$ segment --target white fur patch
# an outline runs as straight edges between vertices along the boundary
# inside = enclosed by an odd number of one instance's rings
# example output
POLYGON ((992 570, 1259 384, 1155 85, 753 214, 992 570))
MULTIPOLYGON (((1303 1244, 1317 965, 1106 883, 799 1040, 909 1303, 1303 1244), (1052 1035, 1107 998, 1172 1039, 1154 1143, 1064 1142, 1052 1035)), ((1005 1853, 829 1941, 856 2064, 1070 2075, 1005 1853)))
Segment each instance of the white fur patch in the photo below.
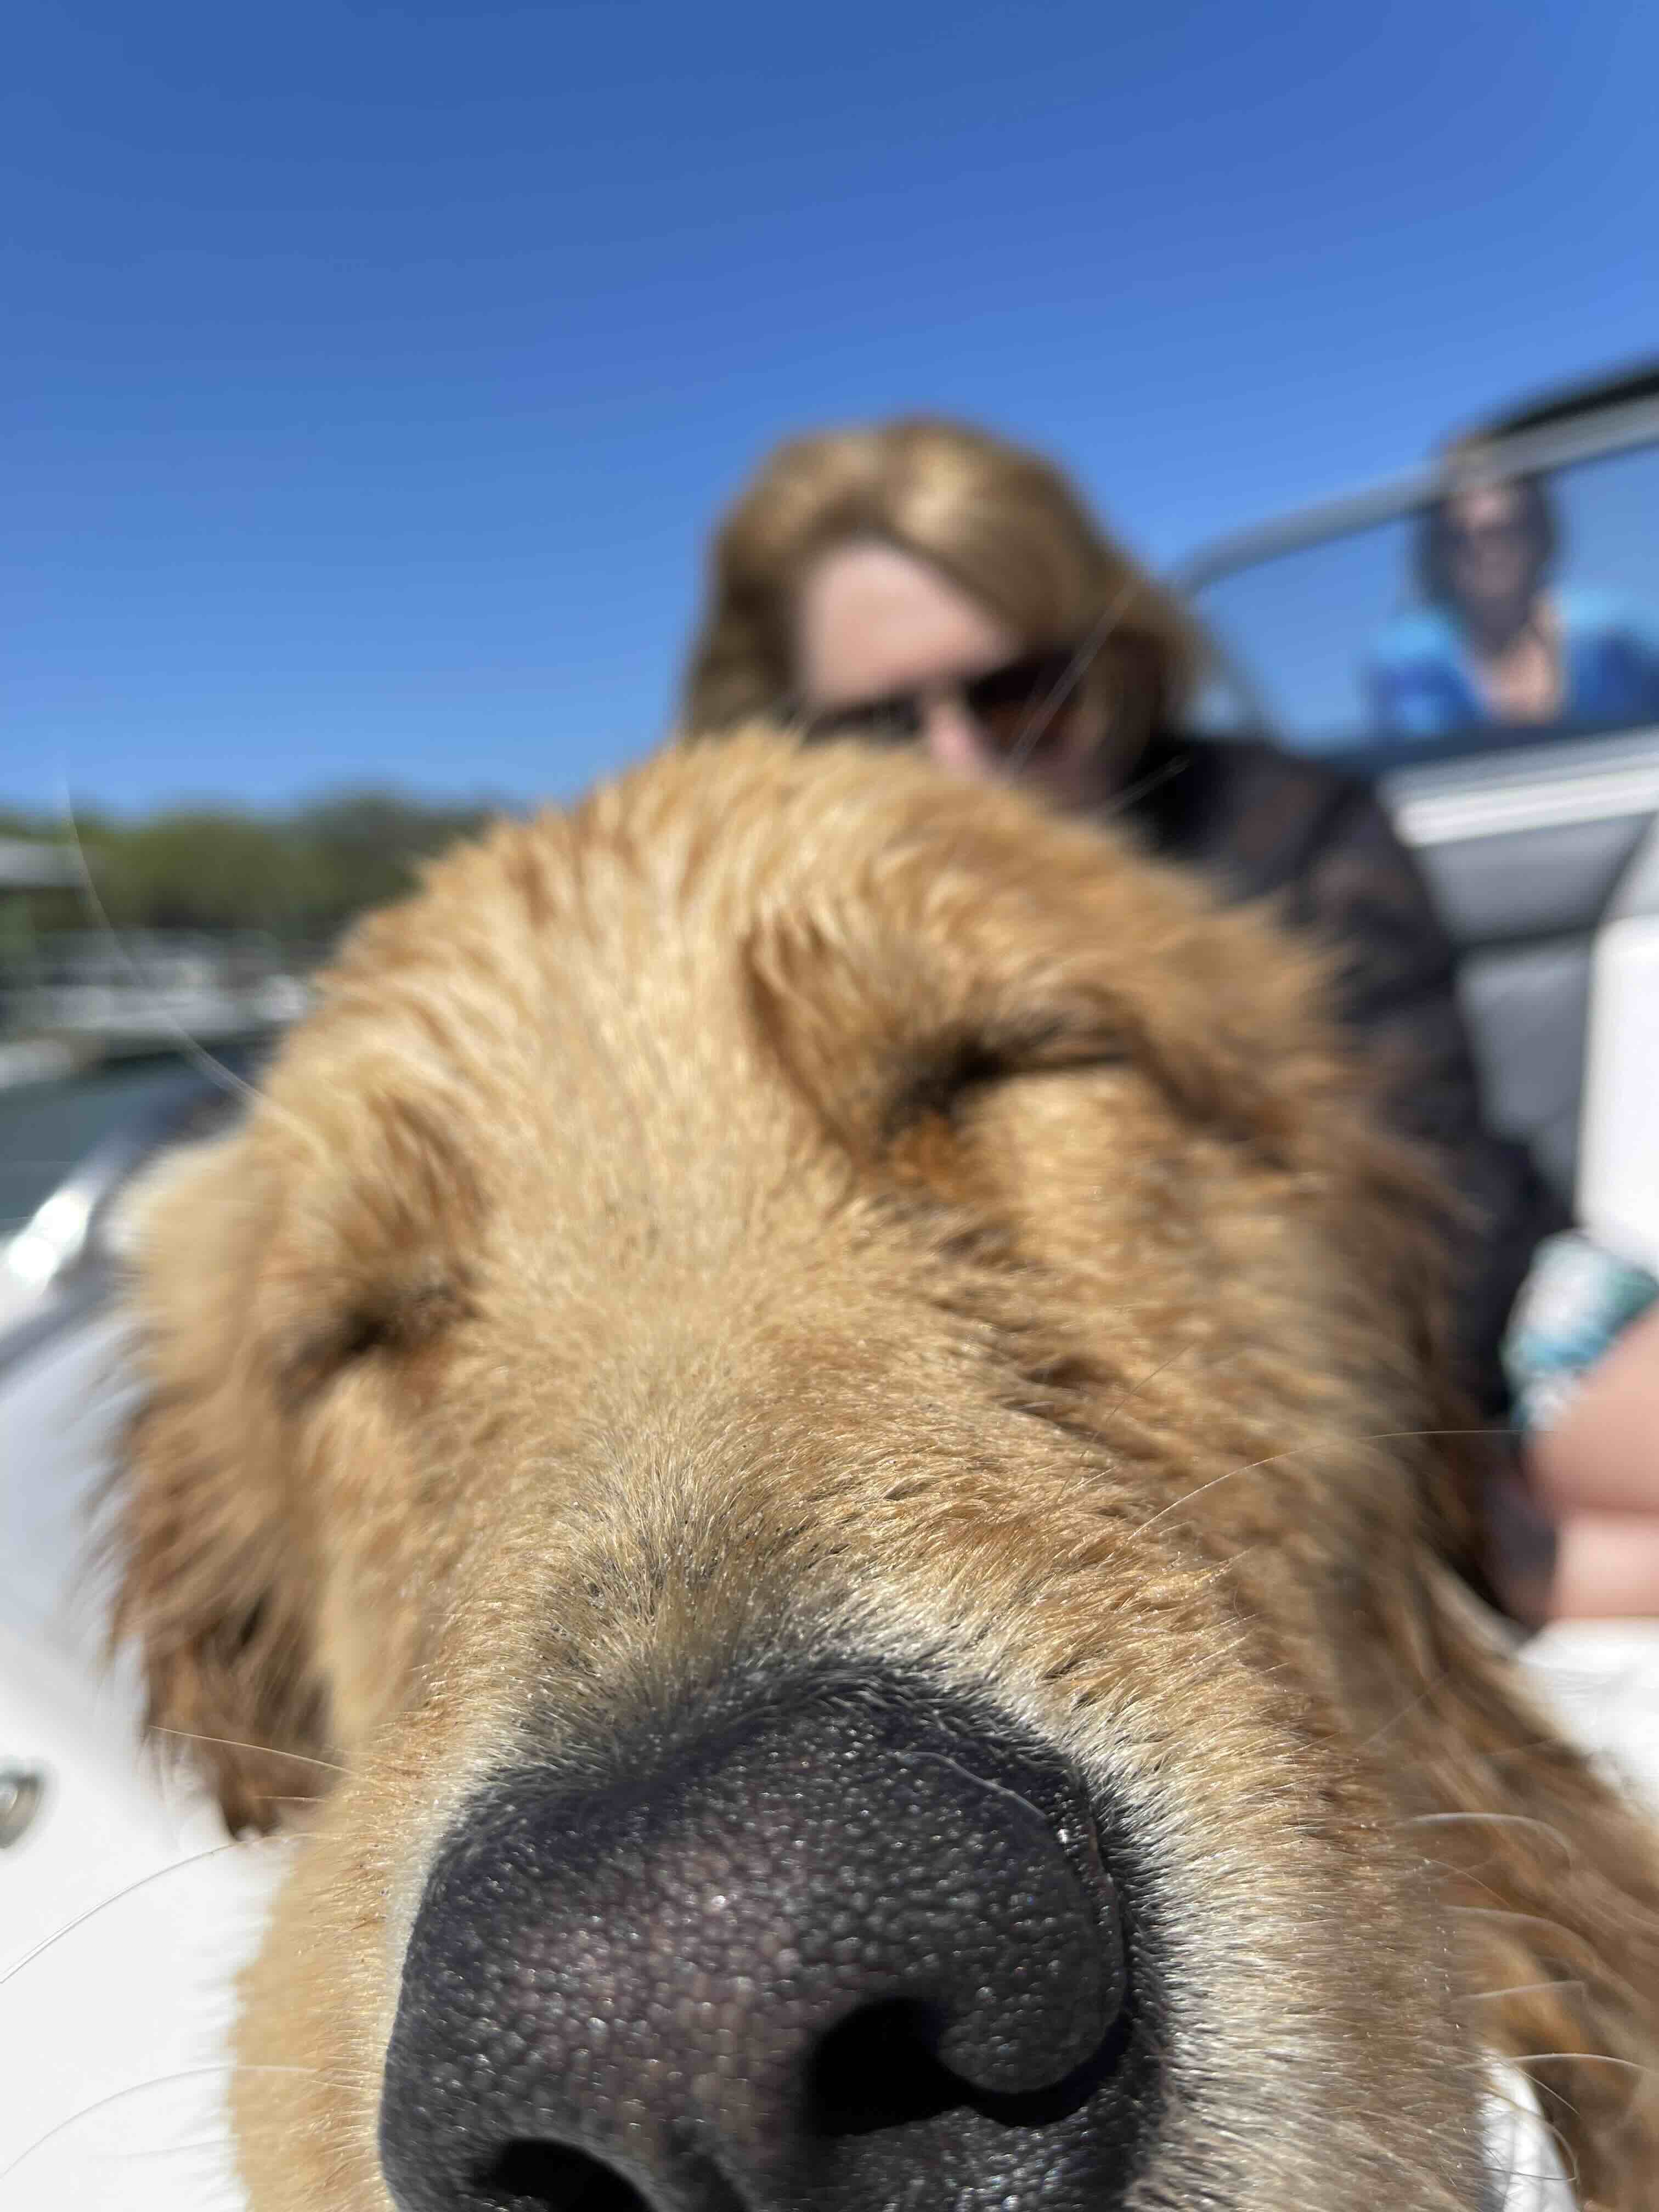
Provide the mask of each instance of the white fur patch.
POLYGON ((1499 2060, 1492 2066, 1492 2083, 1486 2113, 1486 2156, 1494 2183, 1493 2212, 1577 2212, 1577 2199, 1564 2170, 1559 2148, 1544 2118, 1532 2085, 1520 2068, 1499 2060))

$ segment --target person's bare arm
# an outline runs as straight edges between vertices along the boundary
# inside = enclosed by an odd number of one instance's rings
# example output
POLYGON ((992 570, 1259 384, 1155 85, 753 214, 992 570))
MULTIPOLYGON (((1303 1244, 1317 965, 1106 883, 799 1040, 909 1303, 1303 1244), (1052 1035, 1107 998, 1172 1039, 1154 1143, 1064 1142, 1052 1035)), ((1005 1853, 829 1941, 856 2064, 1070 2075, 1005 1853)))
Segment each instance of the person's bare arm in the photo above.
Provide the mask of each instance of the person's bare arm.
POLYGON ((1547 1609, 1555 1619, 1659 1614, 1659 1306, 1630 1324, 1591 1369, 1557 1420, 1528 1443, 1527 1468, 1543 1504, 1559 1524, 1558 1552, 1547 1609))

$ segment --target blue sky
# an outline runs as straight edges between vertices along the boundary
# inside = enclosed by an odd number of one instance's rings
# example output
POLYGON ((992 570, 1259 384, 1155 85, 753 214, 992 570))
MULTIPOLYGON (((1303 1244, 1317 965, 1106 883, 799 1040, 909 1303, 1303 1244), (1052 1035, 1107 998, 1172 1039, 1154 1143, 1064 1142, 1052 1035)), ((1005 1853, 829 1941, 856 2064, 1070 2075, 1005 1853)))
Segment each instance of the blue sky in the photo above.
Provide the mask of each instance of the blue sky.
POLYGON ((983 417, 1062 454, 1127 537, 1161 561, 1217 531, 1416 459, 1443 428, 1509 396, 1659 349, 1659 185, 1653 158, 1659 9, 1591 0, 1395 0, 1386 9, 1261 0, 996 6, 852 0, 835 9, 622 1, 290 0, 282 9, 169 0, 13 0, 0 123, 0 183, 11 217, 0 255, 0 416, 9 427, 0 547, 6 608, 0 801, 50 807, 63 791, 125 809, 208 793, 264 805, 340 782, 392 781, 425 793, 565 793, 647 744, 665 723, 706 524, 752 460, 784 431, 926 404, 983 417))

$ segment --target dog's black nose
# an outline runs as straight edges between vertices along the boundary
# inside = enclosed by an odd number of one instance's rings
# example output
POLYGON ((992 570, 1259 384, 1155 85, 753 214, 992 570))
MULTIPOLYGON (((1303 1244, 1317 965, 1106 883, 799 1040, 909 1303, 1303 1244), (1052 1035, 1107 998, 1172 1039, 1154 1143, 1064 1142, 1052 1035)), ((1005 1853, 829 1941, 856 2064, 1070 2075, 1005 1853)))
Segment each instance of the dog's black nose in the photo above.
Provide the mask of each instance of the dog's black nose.
POLYGON ((1148 2085, 1127 2064, 1126 1963, 1117 1900, 1082 1793, 1046 1758, 992 1746, 932 1710, 847 1692, 769 1712, 605 1790, 578 1795, 538 1774, 495 1787, 440 1855, 415 1923, 386 2071, 380 2139, 386 2176, 402 2212, 726 2211, 790 2207, 850 2212, 884 2203, 1065 2207, 1109 2203, 1126 2175, 1148 2085))

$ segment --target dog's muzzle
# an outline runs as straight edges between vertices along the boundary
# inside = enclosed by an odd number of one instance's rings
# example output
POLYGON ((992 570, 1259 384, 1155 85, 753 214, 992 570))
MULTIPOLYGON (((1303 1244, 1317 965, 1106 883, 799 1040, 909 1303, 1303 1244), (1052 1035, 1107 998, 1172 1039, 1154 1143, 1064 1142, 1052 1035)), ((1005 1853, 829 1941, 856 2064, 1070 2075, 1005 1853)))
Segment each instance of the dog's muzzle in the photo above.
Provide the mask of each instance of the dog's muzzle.
POLYGON ((645 1761, 645 1771, 578 1792, 543 1771, 514 1775, 477 1800, 431 1873, 408 1949, 381 2100, 382 2166, 401 2212, 509 2212, 542 2207, 692 2212, 787 2206, 842 2212, 897 2203, 1097 2212, 1116 2202, 1140 2165, 1156 2123, 1158 2079, 1144 1970, 1083 1792, 1046 1754, 995 1741, 998 1730, 865 1686, 805 1698, 645 1761))

